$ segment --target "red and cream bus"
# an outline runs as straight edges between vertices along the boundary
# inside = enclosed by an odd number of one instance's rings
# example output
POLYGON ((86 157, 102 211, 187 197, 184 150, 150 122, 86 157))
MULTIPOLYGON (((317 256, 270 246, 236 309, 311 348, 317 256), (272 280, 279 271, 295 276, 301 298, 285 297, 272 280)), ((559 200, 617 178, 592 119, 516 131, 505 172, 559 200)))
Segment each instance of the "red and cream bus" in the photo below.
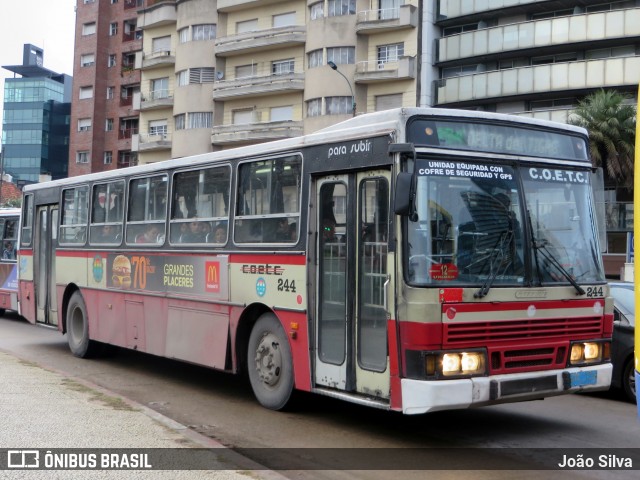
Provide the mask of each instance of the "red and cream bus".
POLYGON ((610 351, 612 312, 601 261, 593 186, 598 184, 588 157, 586 131, 575 127, 496 114, 452 110, 399 109, 363 115, 306 136, 24 187, 20 290, 22 314, 31 321, 58 326, 76 357, 88 357, 110 344, 236 373, 246 371, 259 403, 275 410, 286 406, 294 390, 308 391, 409 414, 517 401, 608 388, 611 376, 610 351))
POLYGON ((1 243, 0 264, 0 316, 4 314, 6 310, 11 310, 18 311, 18 300, 17 296, 18 288, 17 242, 19 228, 20 212, 20 208, 0 208, 0 239, 1 243))

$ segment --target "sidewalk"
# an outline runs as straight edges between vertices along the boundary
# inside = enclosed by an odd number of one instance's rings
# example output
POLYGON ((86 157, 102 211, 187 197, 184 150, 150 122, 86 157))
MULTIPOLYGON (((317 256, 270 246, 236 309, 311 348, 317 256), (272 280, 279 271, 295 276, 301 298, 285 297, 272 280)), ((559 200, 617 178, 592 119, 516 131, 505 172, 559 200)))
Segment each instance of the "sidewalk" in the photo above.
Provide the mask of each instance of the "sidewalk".
MULTIPOLYGON (((40 461, 46 450, 63 449, 211 449, 202 452, 207 455, 207 470, 0 470, 0 478, 17 479, 176 479, 182 480, 201 479, 248 480, 257 478, 276 479, 284 478, 276 472, 260 470, 260 466, 224 447, 216 441, 199 434, 144 406, 123 398, 98 386, 48 370, 35 364, 24 361, 0 351, 0 450, 13 449, 42 449, 40 461), (253 464, 258 470, 246 470, 253 464)), ((110 450, 95 450, 97 458, 110 450)), ((0 465, 8 465, 8 458, 0 458, 0 465)), ((166 450, 168 456, 177 450, 166 450)))

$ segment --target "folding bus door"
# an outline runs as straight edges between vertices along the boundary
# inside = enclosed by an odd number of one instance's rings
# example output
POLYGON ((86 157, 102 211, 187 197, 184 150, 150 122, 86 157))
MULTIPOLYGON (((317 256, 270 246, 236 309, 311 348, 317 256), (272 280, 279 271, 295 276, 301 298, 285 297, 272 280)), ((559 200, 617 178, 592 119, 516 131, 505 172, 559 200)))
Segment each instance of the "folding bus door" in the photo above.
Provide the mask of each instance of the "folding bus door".
POLYGON ((349 392, 357 392, 384 399, 389 397, 388 324, 391 308, 389 295, 394 291, 390 272, 388 246, 390 172, 385 169, 351 174, 322 177, 315 181, 315 261, 316 265, 314 287, 315 302, 314 381, 316 386, 349 392))
POLYGON ((36 322, 53 326, 58 324, 56 290, 55 267, 55 250, 57 242, 58 214, 58 205, 46 205, 36 207, 36 228, 34 244, 34 275, 36 298, 36 322))

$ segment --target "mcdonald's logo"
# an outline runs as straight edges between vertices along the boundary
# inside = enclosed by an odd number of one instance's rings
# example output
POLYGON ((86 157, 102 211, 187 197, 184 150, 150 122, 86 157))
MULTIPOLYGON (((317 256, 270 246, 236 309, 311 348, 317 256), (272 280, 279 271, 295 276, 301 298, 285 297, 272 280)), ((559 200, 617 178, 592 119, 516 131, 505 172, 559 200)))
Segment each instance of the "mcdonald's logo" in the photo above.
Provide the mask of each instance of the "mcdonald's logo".
POLYGON ((206 277, 205 288, 206 292, 219 293, 220 291, 220 262, 214 261, 208 261, 205 264, 206 277))

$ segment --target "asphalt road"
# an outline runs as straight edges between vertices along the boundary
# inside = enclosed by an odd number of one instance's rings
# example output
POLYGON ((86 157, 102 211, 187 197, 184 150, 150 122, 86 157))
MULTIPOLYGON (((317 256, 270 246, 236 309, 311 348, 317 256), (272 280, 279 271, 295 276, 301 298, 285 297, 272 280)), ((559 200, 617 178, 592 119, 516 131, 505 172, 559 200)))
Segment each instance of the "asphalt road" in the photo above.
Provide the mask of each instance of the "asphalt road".
POLYGON ((283 413, 266 410, 257 404, 246 379, 175 361, 120 349, 106 358, 84 360, 73 357, 68 350, 65 337, 55 330, 31 325, 9 312, 0 321, 0 350, 64 373, 84 379, 140 403, 275 469, 287 468, 285 475, 295 479, 389 478, 389 467, 402 469, 402 478, 536 478, 631 478, 628 470, 543 471, 552 456, 566 451, 570 456, 580 452, 597 460, 600 455, 625 455, 623 448, 640 447, 640 431, 635 406, 612 394, 563 396, 540 401, 411 416, 371 409, 313 395, 300 395, 295 410, 283 413))

